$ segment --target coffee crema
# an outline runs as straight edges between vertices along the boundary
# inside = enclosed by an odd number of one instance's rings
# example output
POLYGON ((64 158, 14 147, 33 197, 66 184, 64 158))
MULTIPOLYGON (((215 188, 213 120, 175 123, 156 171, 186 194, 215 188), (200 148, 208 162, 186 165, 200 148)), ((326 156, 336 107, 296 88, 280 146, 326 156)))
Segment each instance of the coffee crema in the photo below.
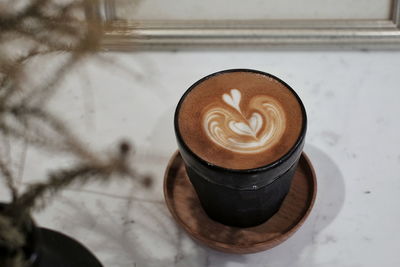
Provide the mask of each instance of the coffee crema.
POLYGON ((264 166, 278 159, 290 150, 296 142, 300 134, 302 126, 302 112, 300 104, 294 94, 283 84, 272 77, 255 72, 247 71, 235 71, 233 72, 223 72, 209 77, 194 86, 186 96, 181 104, 178 115, 178 127, 183 140, 190 149, 201 158, 213 164, 230 169, 249 169, 264 166))

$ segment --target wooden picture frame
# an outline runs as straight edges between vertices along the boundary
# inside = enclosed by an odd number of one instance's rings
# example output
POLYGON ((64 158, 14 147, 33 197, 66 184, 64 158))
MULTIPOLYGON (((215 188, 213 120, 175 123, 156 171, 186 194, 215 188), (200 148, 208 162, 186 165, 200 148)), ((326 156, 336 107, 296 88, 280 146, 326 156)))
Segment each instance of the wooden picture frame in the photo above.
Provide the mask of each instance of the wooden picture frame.
POLYGON ((393 0, 392 9, 390 18, 386 20, 366 19, 346 19, 334 20, 330 19, 306 20, 228 20, 215 21, 201 20, 155 20, 137 21, 116 19, 114 1, 110 0, 104 0, 101 5, 97 7, 96 14, 112 26, 107 30, 103 45, 104 50, 109 51, 155 50, 200 49, 249 49, 373 49, 400 49, 400 0, 393 0))

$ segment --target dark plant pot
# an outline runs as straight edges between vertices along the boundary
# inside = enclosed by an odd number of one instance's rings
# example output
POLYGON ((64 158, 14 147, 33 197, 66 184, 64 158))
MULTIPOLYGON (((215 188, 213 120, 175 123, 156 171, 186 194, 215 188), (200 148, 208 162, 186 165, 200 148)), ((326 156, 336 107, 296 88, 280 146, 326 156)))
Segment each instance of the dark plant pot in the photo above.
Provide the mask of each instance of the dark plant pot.
MULTIPOLYGON (((87 249, 81 244, 75 240, 61 233, 48 229, 36 226, 33 220, 31 220, 24 226, 22 231, 26 234, 27 240, 26 244, 23 248, 26 262, 26 267, 102 267, 102 265, 96 257, 87 249)), ((0 258, 11 257, 16 253, 0 247, 0 258)), ((7 204, 0 203, 0 212, 4 211, 7 204)))
POLYGON ((210 218, 221 223, 232 226, 245 227, 255 226, 264 222, 274 215, 279 209, 290 188, 294 173, 304 145, 307 125, 307 119, 305 109, 299 97, 290 86, 278 78, 270 74, 254 70, 244 69, 233 69, 215 73, 205 77, 194 84, 185 92, 177 106, 175 113, 174 125, 176 137, 180 153, 183 159, 190 180, 194 187, 203 208, 210 218), (178 116, 182 103, 189 92, 204 80, 208 79, 212 76, 227 72, 234 72, 237 71, 253 72, 271 77, 284 85, 291 91, 298 101, 301 107, 303 123, 300 135, 291 149, 283 156, 270 164, 257 168, 242 170, 230 169, 215 165, 202 159, 189 148, 184 141, 179 130, 178 120, 178 116))

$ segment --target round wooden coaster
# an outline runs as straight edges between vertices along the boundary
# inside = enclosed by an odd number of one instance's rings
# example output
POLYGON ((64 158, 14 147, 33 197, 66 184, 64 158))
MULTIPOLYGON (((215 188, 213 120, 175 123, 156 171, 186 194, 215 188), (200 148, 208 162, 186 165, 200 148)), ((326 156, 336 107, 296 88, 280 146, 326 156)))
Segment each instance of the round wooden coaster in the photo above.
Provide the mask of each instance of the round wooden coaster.
POLYGON ((164 181, 164 195, 166 203, 170 211, 177 223, 183 227, 192 238, 210 247, 224 252, 241 254, 258 252, 269 249, 285 241, 298 230, 308 216, 313 206, 316 196, 317 187, 316 176, 310 161, 304 153, 302 154, 289 192, 280 209, 274 216, 264 223, 255 227, 241 228, 227 226, 210 219, 204 211, 201 206, 196 193, 186 173, 184 165, 180 154, 176 152, 171 159, 166 170, 164 181))

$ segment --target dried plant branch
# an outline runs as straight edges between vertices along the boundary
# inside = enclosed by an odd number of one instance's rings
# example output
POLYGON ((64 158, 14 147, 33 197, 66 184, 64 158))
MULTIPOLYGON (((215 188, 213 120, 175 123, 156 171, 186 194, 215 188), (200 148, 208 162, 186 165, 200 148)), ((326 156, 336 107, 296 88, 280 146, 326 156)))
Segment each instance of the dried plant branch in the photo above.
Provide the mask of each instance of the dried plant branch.
POLYGON ((6 257, 3 255, 0 256, 0 266, 15 267, 24 267, 24 259, 22 250, 20 248, 24 246, 26 241, 24 234, 22 233, 20 229, 16 227, 10 217, 4 216, 0 213, 0 248, 2 248, 2 253, 6 253, 13 254, 13 257, 6 257), (3 251, 5 247, 7 251, 3 251))
POLYGON ((82 160, 92 162, 97 164, 99 161, 98 157, 85 146, 80 139, 73 134, 68 127, 56 117, 50 113, 45 111, 40 108, 34 107, 16 107, 12 108, 10 112, 14 114, 17 119, 24 119, 30 121, 34 118, 40 120, 49 126, 59 135, 61 140, 64 144, 64 148, 69 150, 76 156, 82 160))
POLYGON ((0 172, 3 177, 4 177, 5 183, 11 194, 12 198, 12 202, 13 204, 16 200, 18 195, 18 193, 17 189, 14 183, 15 179, 11 171, 2 159, 0 157, 0 172))
POLYGON ((4 137, 11 141, 16 140, 22 140, 27 143, 46 150, 55 152, 57 151, 59 152, 67 150, 63 145, 57 142, 57 140, 52 140, 43 136, 40 132, 36 132, 36 129, 30 128, 29 132, 22 129, 18 129, 10 125, 5 125, 3 122, 0 126, 0 134, 4 137))
POLYGON ((99 155, 87 147, 84 142, 56 116, 46 109, 46 103, 57 91, 62 80, 72 68, 84 59, 99 52, 104 31, 109 26, 101 21, 92 7, 100 2, 96 0, 75 0, 63 2, 56 0, 30 0, 21 7, 17 6, 20 1, 6 0, 0 3, 0 136, 10 142, 18 140, 41 149, 50 149, 55 156, 67 152, 75 158, 76 164, 68 168, 59 169, 55 168, 42 182, 32 184, 22 193, 18 192, 14 175, 5 161, 0 158, 0 174, 12 196, 12 202, 0 209, 0 266, 20 267, 24 266, 24 258, 23 247, 26 241, 25 226, 31 222, 31 213, 45 205, 47 201, 68 186, 88 183, 94 181, 105 182, 110 181, 112 177, 139 179, 144 186, 149 187, 152 183, 151 177, 141 175, 129 166, 130 145, 126 142, 121 143, 117 152, 99 155), (66 60, 52 70, 51 76, 32 88, 27 82, 28 71, 27 65, 32 64, 34 58, 46 56, 55 56, 59 53, 67 55, 66 60), (11 54, 6 45, 10 40, 18 44, 11 54))
POLYGON ((118 154, 108 160, 108 161, 95 164, 91 163, 83 164, 78 164, 68 169, 63 169, 52 172, 46 182, 31 184, 25 192, 17 199, 16 206, 19 210, 23 209, 30 210, 36 207, 37 201, 45 198, 43 197, 49 197, 53 196, 61 190, 74 184, 78 184, 82 185, 93 181, 102 182, 106 182, 110 181, 109 177, 115 173, 118 178, 134 177, 138 175, 128 166, 129 146, 126 142, 120 145, 120 150, 118 154))
POLYGON ((3 247, 7 246, 10 250, 14 250, 20 247, 24 244, 25 240, 24 236, 23 235, 13 223, 11 219, 8 217, 4 216, 0 214, 0 246, 3 247))

